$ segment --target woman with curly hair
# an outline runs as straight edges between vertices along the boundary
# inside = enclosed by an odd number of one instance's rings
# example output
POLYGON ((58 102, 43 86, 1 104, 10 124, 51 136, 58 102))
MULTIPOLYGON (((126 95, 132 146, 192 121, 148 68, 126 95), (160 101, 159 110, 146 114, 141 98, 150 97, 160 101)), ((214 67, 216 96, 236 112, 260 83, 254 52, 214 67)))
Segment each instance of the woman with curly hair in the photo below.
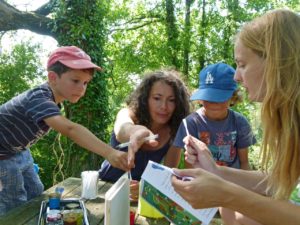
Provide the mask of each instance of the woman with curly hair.
MULTIPOLYGON (((179 125, 183 118, 189 114, 189 97, 187 89, 180 77, 179 71, 171 70, 161 70, 146 74, 140 84, 127 100, 127 107, 120 110, 117 115, 111 139, 111 145, 114 147, 121 143, 131 141, 128 147, 120 149, 122 151, 128 151, 128 164, 134 167, 131 171, 132 179, 137 181, 141 180, 141 176, 149 160, 156 162, 160 162, 164 159, 166 165, 172 167, 176 167, 178 163, 180 152, 172 150, 171 144, 175 136, 179 125), (158 139, 144 142, 144 138, 158 133, 158 139)), ((100 170, 100 179, 114 182, 126 172, 111 166, 108 161, 104 161, 100 170)), ((137 192, 135 196, 131 195, 131 198, 137 198, 137 192)))
POLYGON ((289 10, 278 9, 267 13, 248 23, 242 28, 236 39, 234 52, 237 66, 235 77, 246 89, 250 100, 262 102, 261 115, 263 131, 262 149, 262 171, 254 171, 236 170, 232 168, 217 166, 211 158, 206 145, 190 136, 186 137, 184 141, 187 149, 186 159, 199 169, 183 170, 176 170, 181 176, 194 176, 193 180, 186 183, 173 177, 172 182, 176 191, 195 208, 223 207, 227 209, 221 213, 224 223, 230 225, 256 225, 260 224, 269 225, 300 225, 300 219, 300 96, 300 15, 289 10))

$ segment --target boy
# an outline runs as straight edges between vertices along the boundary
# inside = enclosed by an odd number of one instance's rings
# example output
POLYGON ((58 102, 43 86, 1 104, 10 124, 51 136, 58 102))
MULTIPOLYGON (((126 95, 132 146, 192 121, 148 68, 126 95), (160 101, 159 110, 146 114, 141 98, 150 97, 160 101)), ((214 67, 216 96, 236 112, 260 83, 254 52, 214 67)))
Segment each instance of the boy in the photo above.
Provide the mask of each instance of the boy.
POLYGON ((129 169, 127 165, 127 154, 123 152, 115 150, 101 141, 86 128, 69 120, 60 114, 60 104, 65 100, 75 103, 84 95, 88 84, 91 80, 93 76, 94 70, 101 70, 101 68, 91 62, 91 58, 80 48, 73 46, 67 46, 56 49, 50 56, 47 63, 48 78, 48 82, 21 94, 0 106, 0 215, 4 214, 9 210, 41 194, 43 190, 43 186, 38 176, 34 171, 33 166, 33 160, 29 150, 29 147, 42 137, 48 133, 51 128, 70 138, 80 146, 106 158, 111 164, 125 171, 129 169))
POLYGON ((186 119, 186 126, 182 122, 179 128, 173 145, 179 148, 184 148, 183 138, 187 135, 187 131, 193 136, 197 138, 206 144, 211 152, 217 164, 237 168, 248 170, 250 169, 248 158, 248 147, 256 142, 248 122, 244 116, 230 109, 229 107, 234 105, 239 99, 237 92, 237 85, 234 79, 235 70, 229 65, 222 63, 217 63, 206 67, 199 73, 199 89, 189 98, 193 101, 199 101, 202 106, 195 112, 189 115, 186 119))

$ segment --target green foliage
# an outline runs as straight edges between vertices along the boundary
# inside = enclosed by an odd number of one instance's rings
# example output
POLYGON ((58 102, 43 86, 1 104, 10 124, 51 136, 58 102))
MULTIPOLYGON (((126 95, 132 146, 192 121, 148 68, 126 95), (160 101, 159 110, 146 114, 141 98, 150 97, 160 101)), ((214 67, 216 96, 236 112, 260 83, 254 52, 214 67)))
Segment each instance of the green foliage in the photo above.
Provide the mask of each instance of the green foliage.
POLYGON ((0 56, 0 105, 17 95, 32 87, 33 81, 42 76, 41 63, 37 54, 38 50, 40 49, 40 45, 33 45, 28 42, 23 42, 14 46, 9 53, 3 52, 0 56))
MULTIPOLYGON (((35 162, 39 165, 40 170, 39 171, 39 175, 46 189, 52 186, 55 181, 62 180, 64 178, 64 174, 60 173, 58 173, 53 169, 58 165, 58 161, 56 156, 58 151, 55 147, 58 144, 56 140, 57 134, 55 131, 50 131, 48 135, 45 137, 39 140, 36 144, 31 147, 31 152, 35 162), (58 174, 59 177, 53 175, 58 174), (58 179, 56 180, 54 178, 54 177, 58 179)), ((62 162, 60 166, 64 166, 64 162, 63 164, 62 162)))
MULTIPOLYGON (((184 55, 182 54, 187 35, 190 37, 189 44, 189 71, 187 83, 191 90, 198 88, 198 73, 206 65, 220 61, 223 61, 235 67, 233 52, 233 39, 240 26, 254 17, 266 11, 280 6, 297 7, 294 1, 264 1, 258 0, 245 2, 237 1, 218 1, 214 0, 206 1, 203 7, 204 1, 191 1, 190 23, 190 34, 186 34, 187 30, 184 26, 186 16, 184 1, 136 1, 132 0, 120 1, 112 1, 112 7, 108 15, 110 35, 108 44, 106 46, 107 54, 110 60, 110 65, 112 76, 110 80, 110 88, 115 92, 111 99, 111 105, 118 106, 128 95, 136 84, 133 79, 138 78, 146 70, 151 70, 164 67, 183 65, 184 55), (172 31, 177 38, 176 44, 178 64, 174 64, 170 55, 174 42, 167 41, 172 31), (167 5, 174 8, 175 16, 171 18, 172 23, 166 22, 168 14, 167 5), (176 24, 176 29, 170 26, 176 24)), ((237 107, 237 110, 246 115, 250 122, 256 121, 256 117, 251 113, 256 111, 256 105, 250 104, 246 99, 245 102, 237 107)), ((255 133, 260 137, 260 128, 256 126, 255 133)))
MULTIPOLYGON (((239 28, 246 22, 268 10, 281 6, 298 7, 294 1, 264 1, 258 0, 245 2, 237 1, 217 1, 215 0, 205 1, 206 5, 203 6, 204 1, 191 1, 190 24, 190 28, 186 29, 184 26, 186 16, 184 1, 136 1, 132 0, 120 1, 112 1, 112 7, 108 15, 110 35, 108 44, 106 46, 107 54, 110 60, 110 69, 112 76, 110 80, 110 88, 113 92, 110 103, 113 107, 113 113, 117 111, 124 100, 132 90, 136 84, 133 79, 138 79, 145 70, 151 70, 164 67, 183 65, 185 60, 183 52, 187 38, 189 36, 189 74, 185 74, 188 78, 186 81, 191 90, 198 88, 198 73, 206 65, 220 61, 223 61, 235 67, 233 52, 233 39, 239 28), (172 25, 177 25, 175 29, 171 27, 171 23, 166 23, 167 13, 166 4, 173 5, 175 15, 173 19, 172 25), (176 45, 178 64, 171 60, 170 54, 170 50, 176 41, 176 45), (168 41, 168 36, 173 31, 177 39, 173 42, 168 41)), ((261 140, 261 129, 259 121, 258 108, 256 104, 251 103, 244 97, 244 101, 236 106, 235 109, 245 115, 252 125, 258 144, 250 148, 250 155, 256 153, 261 140)), ((252 164, 258 161, 255 156, 252 164)), ((185 71, 180 66, 180 70, 185 71)))
MULTIPOLYGON (((208 64, 223 61, 234 66, 233 49, 233 38, 240 26, 247 21, 267 10, 285 6, 300 10, 298 1, 269 0, 237 1, 214 0, 202 1, 191 0, 190 24, 187 30, 185 23, 186 16, 185 7, 185 1, 175 0, 158 1, 142 0, 77 0, 67 1, 57 0, 51 2, 52 12, 51 16, 54 20, 54 29, 59 45, 75 45, 85 50, 92 58, 93 62, 103 67, 105 71, 96 73, 87 90, 86 96, 74 105, 64 103, 64 114, 73 121, 82 124, 92 131, 96 136, 107 142, 111 130, 114 116, 140 79, 144 71, 157 69, 161 67, 175 67, 183 71, 189 71, 185 79, 190 90, 198 88, 198 74, 201 69, 208 64), (181 68, 188 59, 188 70, 181 68), (189 50, 187 59, 184 53, 185 49, 189 50)), ((40 172, 44 185, 48 187, 65 177, 72 176, 78 176, 82 170, 93 169, 98 169, 102 158, 88 152, 79 147, 68 139, 51 131, 48 136, 39 141, 32 149, 35 160, 40 166, 40 172)), ((37 48, 30 48, 27 43, 25 47, 16 47, 11 54, 1 54, 0 59, 0 103, 30 87, 32 81, 41 75, 37 54, 37 48)), ((246 99, 242 103, 233 108, 245 115, 251 123, 259 144, 261 136, 261 132, 257 105, 251 103, 246 99)), ((250 161, 258 169, 258 144, 251 149, 250 161)))
POLYGON ((117 1, 113 1, 108 17, 110 21, 109 28, 109 38, 106 47, 106 51, 110 62, 109 67, 112 74, 109 84, 112 92, 110 104, 116 107, 113 112, 115 113, 120 108, 122 103, 132 90, 143 73, 147 70, 152 70, 172 65, 171 59, 167 53, 169 48, 167 42, 166 29, 164 25, 166 14, 162 5, 154 5, 147 1, 135 1, 136 4, 131 3, 134 1, 121 1, 123 4, 117 4, 117 1))

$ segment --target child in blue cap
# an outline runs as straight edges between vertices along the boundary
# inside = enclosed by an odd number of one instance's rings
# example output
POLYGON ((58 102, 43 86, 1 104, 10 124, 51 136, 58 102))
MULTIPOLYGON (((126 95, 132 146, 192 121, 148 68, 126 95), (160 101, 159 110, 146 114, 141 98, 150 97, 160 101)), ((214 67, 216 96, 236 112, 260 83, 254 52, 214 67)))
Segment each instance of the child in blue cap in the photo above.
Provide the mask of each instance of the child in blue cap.
POLYGON ((241 114, 230 109, 231 106, 241 99, 238 95, 237 84, 234 79, 235 70, 230 66, 224 63, 216 63, 206 67, 199 73, 199 89, 191 96, 190 100, 199 102, 202 106, 195 112, 186 117, 184 123, 182 121, 173 144, 178 149, 184 148, 183 138, 189 134, 197 138, 206 144, 211 152, 217 164, 237 168, 249 170, 250 168, 248 158, 248 147, 256 143, 256 141, 249 124, 246 118, 241 114))

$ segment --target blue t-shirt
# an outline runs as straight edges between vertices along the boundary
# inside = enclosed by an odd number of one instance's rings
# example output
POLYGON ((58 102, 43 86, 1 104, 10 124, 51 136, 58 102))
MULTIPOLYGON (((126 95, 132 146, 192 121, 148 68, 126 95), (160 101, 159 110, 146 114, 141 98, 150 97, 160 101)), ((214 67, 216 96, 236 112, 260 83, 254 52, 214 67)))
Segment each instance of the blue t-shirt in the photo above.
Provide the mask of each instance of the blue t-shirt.
POLYGON ((54 96, 47 82, 33 89, 27 91, 11 99, 11 100, 0 106, 0 155, 12 155, 28 148, 38 140, 49 132, 50 128, 44 121, 44 119, 50 117, 61 114, 59 105, 55 104, 54 96))
MULTIPOLYGON (((170 146, 170 142, 167 142, 164 146, 157 150, 153 151, 143 151, 141 148, 135 155, 135 166, 136 167, 131 170, 131 175, 133 180, 140 180, 149 160, 159 163, 161 162, 163 158, 166 154, 170 146)), ((112 182, 116 182, 125 172, 125 171, 112 167, 110 163, 106 160, 102 163, 100 170, 99 171, 99 177, 103 180, 112 182)), ((114 131, 111 136, 111 143, 110 143, 113 148, 120 144, 116 139, 116 137, 114 131)), ((128 152, 128 147, 120 149, 120 151, 123 151, 128 152)))
MULTIPOLYGON (((202 107, 198 111, 191 114, 186 118, 187 125, 189 133, 206 144, 210 150, 216 162, 221 165, 224 165, 236 168, 240 168, 240 161, 237 153, 237 149, 246 148, 251 145, 255 144, 256 140, 253 134, 250 126, 246 118, 241 114, 229 109, 227 118, 223 120, 219 121, 209 120, 202 112, 202 107)), ((173 145, 180 148, 184 147, 183 139, 187 134, 183 122, 179 126, 173 145)))

